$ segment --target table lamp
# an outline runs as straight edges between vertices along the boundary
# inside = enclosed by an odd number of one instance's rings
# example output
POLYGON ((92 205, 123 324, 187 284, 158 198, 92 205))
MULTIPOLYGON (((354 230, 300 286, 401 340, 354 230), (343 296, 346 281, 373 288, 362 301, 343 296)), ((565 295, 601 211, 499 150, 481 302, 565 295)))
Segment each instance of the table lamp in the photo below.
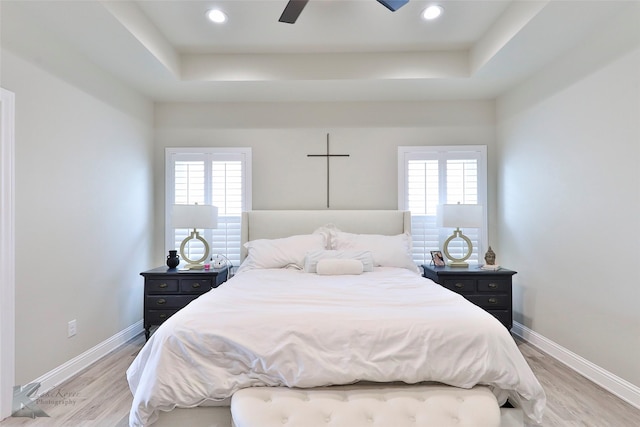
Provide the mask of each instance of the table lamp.
POLYGON ((450 260, 449 267, 457 267, 464 268, 468 267, 467 259, 471 256, 473 247, 470 239, 462 233, 461 228, 480 228, 482 224, 483 214, 483 206, 475 204, 448 204, 440 205, 438 213, 439 225, 446 228, 455 228, 453 234, 444 242, 443 251, 446 257, 450 260), (461 238, 467 243, 467 250, 463 257, 458 258, 451 255, 448 248, 451 241, 456 238, 461 238))
POLYGON ((196 229, 213 229, 217 228, 217 224, 218 208, 212 205, 203 205, 196 204, 192 205, 173 205, 172 216, 172 224, 174 228, 186 228, 194 230, 181 242, 180 251, 181 258, 187 262, 186 268, 191 269, 199 269, 203 268, 203 262, 208 259, 210 250, 208 243, 199 233, 196 229), (202 242, 204 249, 204 253, 202 257, 194 260, 189 257, 186 252, 187 244, 194 239, 202 242))

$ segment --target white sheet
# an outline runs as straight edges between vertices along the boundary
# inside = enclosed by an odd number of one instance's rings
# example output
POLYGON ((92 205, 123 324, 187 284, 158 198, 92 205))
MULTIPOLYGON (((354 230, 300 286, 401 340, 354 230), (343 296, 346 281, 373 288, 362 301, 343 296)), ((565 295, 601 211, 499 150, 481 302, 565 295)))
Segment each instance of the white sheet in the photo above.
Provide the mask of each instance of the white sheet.
POLYGON ((192 407, 225 399, 241 388, 253 386, 312 387, 361 381, 417 383, 423 381, 434 381, 465 388, 480 384, 492 385, 500 402, 509 396, 519 403, 531 424, 540 423, 545 402, 544 392, 506 329, 489 314, 450 291, 406 269, 376 267, 375 271, 356 276, 321 276, 294 270, 252 270, 239 274, 220 287, 198 298, 159 327, 128 369, 127 376, 134 398, 130 415, 130 426, 146 426, 156 420, 158 410, 170 410, 176 407, 192 407))

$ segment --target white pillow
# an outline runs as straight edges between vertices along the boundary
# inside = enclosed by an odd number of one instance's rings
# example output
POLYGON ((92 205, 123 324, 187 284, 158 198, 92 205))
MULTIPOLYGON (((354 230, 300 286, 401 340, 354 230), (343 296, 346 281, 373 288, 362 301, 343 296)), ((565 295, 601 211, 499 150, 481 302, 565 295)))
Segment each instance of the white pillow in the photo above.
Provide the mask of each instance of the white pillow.
POLYGON ((407 233, 392 236, 369 234, 356 234, 341 232, 337 232, 334 236, 333 242, 335 250, 352 251, 371 251, 375 266, 381 266, 405 268, 415 272, 420 272, 412 257, 412 243, 410 235, 407 233))
POLYGON ((302 269, 304 265, 305 256, 307 252, 321 250, 325 249, 325 237, 321 234, 312 234, 308 235, 298 235, 285 238, 273 239, 260 239, 251 241, 244 244, 248 251, 247 256, 239 268, 237 273, 252 269, 283 268, 293 264, 302 269))
POLYGON ((317 264, 317 274, 322 275, 358 275, 363 273, 363 264, 361 261, 354 259, 321 259, 317 264))
POLYGON ((373 257, 371 251, 349 251, 327 250, 323 250, 321 251, 313 251, 306 254, 304 266, 305 273, 316 273, 317 264, 320 260, 329 259, 349 259, 358 260, 363 266, 363 272, 369 272, 373 271, 374 264, 373 261, 373 257))
POLYGON ((320 227, 314 231, 314 234, 322 234, 325 238, 326 245, 326 249, 331 249, 332 247, 333 235, 334 237, 335 233, 340 231, 334 224, 330 223, 320 227))

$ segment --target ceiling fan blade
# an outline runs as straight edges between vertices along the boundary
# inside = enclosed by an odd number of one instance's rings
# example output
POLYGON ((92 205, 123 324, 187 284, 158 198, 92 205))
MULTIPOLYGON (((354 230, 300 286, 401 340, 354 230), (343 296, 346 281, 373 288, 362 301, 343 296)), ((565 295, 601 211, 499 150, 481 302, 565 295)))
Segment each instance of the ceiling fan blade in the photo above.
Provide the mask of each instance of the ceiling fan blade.
POLYGON ((388 9, 393 12, 395 12, 395 11, 410 1, 408 0, 378 0, 378 2, 385 6, 388 9))
POLYGON ((295 23, 300 14, 306 5, 309 0, 289 0, 280 18, 279 17, 279 22, 289 23, 291 24, 295 23))

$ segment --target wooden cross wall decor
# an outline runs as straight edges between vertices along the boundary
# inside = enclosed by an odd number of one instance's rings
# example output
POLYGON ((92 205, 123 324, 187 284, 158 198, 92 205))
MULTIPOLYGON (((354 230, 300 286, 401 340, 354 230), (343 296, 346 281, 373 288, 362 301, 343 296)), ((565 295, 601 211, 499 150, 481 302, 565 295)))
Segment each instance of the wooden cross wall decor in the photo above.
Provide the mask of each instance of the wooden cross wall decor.
POLYGON ((330 206, 330 161, 331 157, 349 157, 349 154, 330 154, 330 144, 329 135, 327 132, 326 141, 326 154, 307 154, 308 157, 326 157, 327 185, 327 208, 331 207, 330 206))

